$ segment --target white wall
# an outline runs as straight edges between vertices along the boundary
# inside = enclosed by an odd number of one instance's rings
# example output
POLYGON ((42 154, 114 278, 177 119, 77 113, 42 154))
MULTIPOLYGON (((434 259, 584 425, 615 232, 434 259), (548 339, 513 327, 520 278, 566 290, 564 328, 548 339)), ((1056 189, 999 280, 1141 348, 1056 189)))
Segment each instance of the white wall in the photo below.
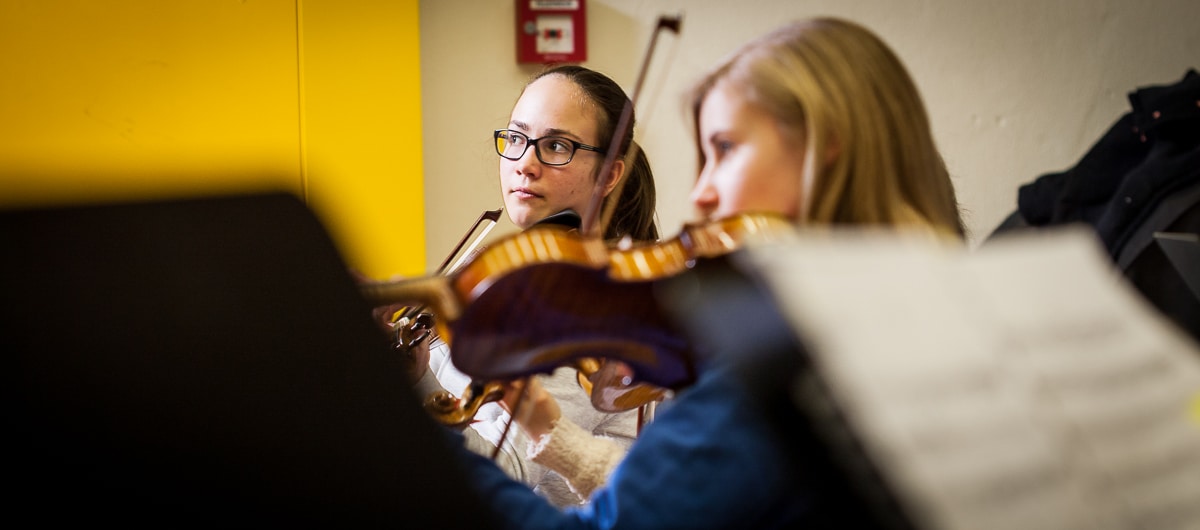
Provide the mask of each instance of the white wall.
MULTIPOLYGON (((708 67, 744 42, 791 19, 831 14, 857 21, 877 32, 903 59, 924 95, 936 136, 953 177, 974 241, 981 239, 1015 207, 1017 187, 1044 173, 1068 168, 1128 109, 1127 93, 1142 86, 1177 82, 1189 68, 1200 68, 1200 2, 1193 0, 811 0, 588 0, 588 66, 607 73, 630 91, 658 15, 683 13, 682 34, 662 36, 638 106, 639 126, 635 133, 648 152, 656 174, 660 228, 669 237, 694 215, 687 197, 696 171, 690 128, 681 100, 685 89, 708 67)), ((490 145, 490 131, 504 125, 524 83, 539 68, 519 66, 515 62, 514 3, 503 0, 421 0, 420 7, 424 149, 428 262, 435 267, 481 210, 499 208, 498 160, 490 145)), ((505 223, 497 234, 513 230, 505 223)))

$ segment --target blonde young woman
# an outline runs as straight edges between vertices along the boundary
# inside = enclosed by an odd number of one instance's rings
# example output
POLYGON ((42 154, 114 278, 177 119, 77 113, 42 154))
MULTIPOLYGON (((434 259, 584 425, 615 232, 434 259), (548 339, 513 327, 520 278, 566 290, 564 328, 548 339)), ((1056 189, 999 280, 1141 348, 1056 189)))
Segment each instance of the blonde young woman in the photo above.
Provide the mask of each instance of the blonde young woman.
MULTIPOLYGON (((869 30, 846 20, 824 18, 790 24, 747 44, 707 74, 690 94, 701 168, 691 199, 702 219, 714 219, 745 212, 781 213, 799 226, 872 225, 961 240, 964 233, 952 184, 933 140, 924 106, 912 80, 895 54, 869 30)), ((572 483, 598 484, 585 507, 560 512, 503 477, 490 462, 466 457, 481 495, 496 502, 495 511, 514 528, 759 528, 823 522, 826 487, 819 477, 823 460, 804 452, 806 438, 798 414, 777 411, 777 403, 789 403, 789 371, 775 368, 765 377, 747 379, 744 373, 761 352, 747 351, 703 360, 699 380, 660 412, 624 459, 560 468, 572 483), (578 477, 584 466, 600 476, 578 477), (796 436, 780 436, 781 429, 796 436)), ((530 414, 517 418, 541 445, 550 449, 560 432, 553 401, 530 384, 530 414)), ((603 454, 602 441, 577 436, 569 445, 578 454, 603 454)), ((799 362, 794 354, 767 363, 794 368, 799 362)))

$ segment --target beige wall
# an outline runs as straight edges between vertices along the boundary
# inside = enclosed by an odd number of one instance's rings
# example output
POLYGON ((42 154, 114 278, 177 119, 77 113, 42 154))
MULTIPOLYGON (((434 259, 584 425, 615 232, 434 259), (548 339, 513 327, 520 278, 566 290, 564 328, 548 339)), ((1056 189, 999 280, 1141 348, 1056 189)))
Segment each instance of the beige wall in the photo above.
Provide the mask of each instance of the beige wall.
MULTIPOLYGON (((1200 67, 1200 3, 1193 0, 1016 0, 1008 2, 949 0, 588 0, 589 66, 605 72, 630 90, 655 20, 659 14, 684 13, 682 35, 662 39, 639 107, 640 125, 636 133, 652 159, 659 189, 658 213, 664 233, 671 236, 693 213, 687 197, 696 171, 689 129, 681 104, 681 93, 703 70, 743 42, 789 19, 835 14, 863 23, 887 40, 906 63, 925 96, 936 135, 953 176, 975 241, 986 235, 1015 205, 1017 187, 1041 174, 1070 167, 1128 106, 1126 94, 1139 86, 1177 82, 1189 67, 1200 67)), ((490 148, 489 131, 504 124, 526 78, 537 69, 516 65, 514 46, 514 2, 497 0, 421 0, 420 9, 428 263, 435 266, 481 210, 500 207, 497 158, 490 148)))

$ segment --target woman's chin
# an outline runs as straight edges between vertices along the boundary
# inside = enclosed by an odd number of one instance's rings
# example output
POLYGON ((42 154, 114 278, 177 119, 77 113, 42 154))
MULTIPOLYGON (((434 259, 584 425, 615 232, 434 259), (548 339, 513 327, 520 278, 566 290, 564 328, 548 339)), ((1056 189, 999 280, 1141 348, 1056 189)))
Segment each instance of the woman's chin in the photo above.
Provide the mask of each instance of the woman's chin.
POLYGON ((523 207, 518 206, 517 208, 508 207, 507 212, 510 219, 517 228, 525 229, 533 225, 540 220, 537 213, 523 207))

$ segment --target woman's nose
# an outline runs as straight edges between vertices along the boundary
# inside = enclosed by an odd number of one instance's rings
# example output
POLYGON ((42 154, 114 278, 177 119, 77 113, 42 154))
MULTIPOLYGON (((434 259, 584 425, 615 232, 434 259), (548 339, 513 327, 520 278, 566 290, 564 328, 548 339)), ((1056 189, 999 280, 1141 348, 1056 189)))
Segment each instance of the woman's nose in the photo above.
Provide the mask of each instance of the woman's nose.
POLYGON ((537 156, 536 149, 536 145, 530 144, 523 154, 516 162, 518 170, 523 174, 536 177, 540 173, 541 163, 537 156))
POLYGON ((715 188, 711 184, 706 176, 702 173, 696 182, 690 196, 691 201, 702 218, 708 218, 717 208, 719 204, 719 196, 715 188))

